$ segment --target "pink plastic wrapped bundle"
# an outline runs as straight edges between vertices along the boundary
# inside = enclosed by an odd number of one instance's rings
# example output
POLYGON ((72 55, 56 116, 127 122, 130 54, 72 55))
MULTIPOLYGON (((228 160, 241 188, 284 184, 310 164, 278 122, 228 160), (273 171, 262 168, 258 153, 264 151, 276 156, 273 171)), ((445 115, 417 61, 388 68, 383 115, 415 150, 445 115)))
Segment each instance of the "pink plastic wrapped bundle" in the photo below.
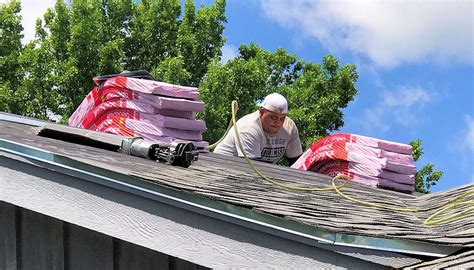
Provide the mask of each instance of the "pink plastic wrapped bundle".
POLYGON ((90 110, 78 126, 84 128, 88 129, 100 119, 103 114, 109 110, 120 109, 129 109, 134 111, 153 114, 156 113, 157 108, 147 103, 140 102, 126 99, 122 98, 115 98, 102 103, 90 110))
POLYGON ((409 193, 413 193, 415 190, 415 186, 412 184, 402 184, 394 182, 393 181, 382 178, 379 178, 378 181, 378 185, 376 186, 402 192, 409 193))
POLYGON ((345 174, 349 176, 353 174, 361 176, 372 177, 377 177, 389 180, 395 182, 403 184, 414 185, 414 175, 410 175, 398 173, 391 171, 386 170, 379 166, 372 166, 362 163, 352 162, 344 160, 331 160, 320 162, 310 170, 323 174, 327 174, 329 172, 337 172, 345 174))
POLYGON ((97 85, 87 96, 69 119, 69 125, 89 129, 111 133, 129 137, 138 136, 151 140, 155 140, 169 142, 176 139, 190 140, 199 148, 204 149, 208 144, 202 140, 202 132, 206 129, 204 120, 195 120, 195 113, 204 111, 204 103, 197 100, 198 96, 197 88, 169 84, 148 79, 141 79, 120 76, 116 77, 105 75, 93 79, 97 85))
POLYGON ((78 127, 84 118, 88 113, 96 104, 92 94, 91 94, 97 88, 94 88, 83 100, 79 106, 74 112, 68 120, 68 124, 69 126, 78 127))
POLYGON ((401 154, 412 155, 412 149, 411 145, 388 141, 359 135, 351 134, 346 134, 342 133, 340 134, 335 134, 327 136, 319 140, 312 145, 310 149, 315 149, 320 147, 321 145, 325 145, 329 143, 340 142, 350 143, 354 143, 365 146, 379 149, 401 154))
POLYGON ((108 118, 117 117, 121 117, 129 119, 133 119, 158 127, 171 128, 175 129, 197 131, 201 132, 206 129, 205 122, 201 120, 196 120, 172 117, 154 114, 145 113, 126 108, 120 108, 116 109, 110 109, 101 114, 101 116, 95 119, 91 125, 87 126, 88 129, 95 129, 103 121, 108 118))
POLYGON ((381 150, 381 152, 380 157, 385 158, 389 161, 396 162, 394 163, 409 164, 413 164, 414 162, 413 157, 411 153, 409 154, 397 153, 385 150, 381 150))
POLYGON ((376 187, 382 187, 405 192, 414 192, 414 176, 394 175, 395 173, 391 172, 387 172, 380 169, 371 168, 363 165, 341 160, 332 160, 324 162, 313 168, 310 170, 323 174, 328 175, 333 177, 340 173, 344 174, 350 177, 352 181, 376 187))
POLYGON ((416 167, 412 164, 406 164, 390 161, 386 158, 379 157, 383 154, 380 149, 367 147, 353 143, 348 143, 339 140, 335 141, 321 139, 326 141, 325 145, 318 142, 312 145, 292 167, 303 170, 314 167, 317 164, 324 161, 333 160, 343 160, 366 165, 376 168, 382 168, 387 170, 410 175, 416 173, 416 167), (317 148, 312 146, 317 145, 317 148))
POLYGON ((195 119, 195 113, 191 111, 180 111, 168 109, 157 109, 156 112, 156 114, 158 114, 172 117, 190 119, 195 119))
POLYGON ((412 190, 414 187, 414 176, 416 171, 411 154, 411 146, 409 145, 372 138, 358 135, 348 134, 338 134, 328 136, 317 141, 291 166, 301 170, 311 170, 320 173, 330 175, 335 175, 340 172, 347 175, 352 179, 362 183, 366 179, 368 185, 374 185, 376 180, 380 180, 376 186, 387 187, 404 191, 412 190))
POLYGON ((110 87, 101 86, 92 90, 90 94, 93 97, 95 105, 113 98, 123 98, 132 100, 136 100, 141 102, 148 103, 160 109, 168 109, 182 111, 187 111, 204 112, 204 106, 203 102, 199 101, 189 100, 181 98, 177 98, 161 96, 152 94, 139 92, 124 88, 110 87))
MULTIPOLYGON (((184 130, 175 129, 171 128, 159 127, 149 123, 131 118, 128 118, 116 115, 110 114, 103 118, 94 125, 96 126, 93 130, 106 132, 106 130, 110 132, 111 128, 116 128, 121 130, 128 131, 132 134, 137 134, 145 133, 157 136, 164 137, 173 137, 178 139, 198 141, 202 141, 202 132, 198 131, 184 130)), ((128 135, 122 134, 125 136, 135 136, 133 135, 128 135)))
MULTIPOLYGON (((173 110, 167 110, 159 109, 147 103, 142 102, 138 101, 121 98, 115 98, 104 102, 95 107, 91 110, 88 113, 76 127, 88 128, 94 123, 106 112, 110 110, 121 109, 128 109, 144 113, 153 114, 157 115, 157 119, 159 117, 158 115, 170 116, 170 111, 173 112, 173 110)), ((172 118, 175 114, 179 116, 187 112, 174 111, 172 118)), ((187 118, 185 117, 177 117, 180 118, 187 118)), ((196 120, 189 120, 192 121, 198 121, 196 120)))
POLYGON ((130 90, 144 93, 155 94, 172 97, 186 98, 187 99, 196 100, 198 97, 198 89, 194 87, 181 86, 157 81, 125 77, 117 76, 119 77, 114 77, 107 80, 102 84, 102 87, 110 87, 126 89, 130 90))
MULTIPOLYGON (((165 115, 190 119, 194 118, 194 112, 200 112, 204 111, 204 104, 200 101, 194 101, 182 99, 165 97, 133 91, 128 89, 115 88, 111 87, 95 87, 86 97, 77 109, 69 119, 69 125, 78 127, 82 126, 81 123, 89 112, 94 108, 105 102, 120 100, 129 100, 138 102, 138 104, 145 104, 154 107, 153 112, 165 115)), ((150 107, 149 112, 153 111, 150 107)))
POLYGON ((356 153, 361 155, 370 156, 376 158, 384 158, 390 162, 403 164, 408 165, 413 165, 413 159, 412 155, 405 154, 392 152, 385 150, 369 147, 361 144, 355 143, 345 143, 345 148, 348 153, 356 153))

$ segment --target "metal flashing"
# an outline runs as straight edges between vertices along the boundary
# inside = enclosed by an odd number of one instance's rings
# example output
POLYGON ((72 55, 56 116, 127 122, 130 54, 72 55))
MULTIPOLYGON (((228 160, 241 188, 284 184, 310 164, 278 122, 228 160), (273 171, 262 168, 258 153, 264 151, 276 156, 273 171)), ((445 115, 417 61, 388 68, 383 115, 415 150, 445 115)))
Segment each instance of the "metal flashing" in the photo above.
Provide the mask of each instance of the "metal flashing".
POLYGON ((47 124, 48 122, 35 119, 16 115, 3 112, 0 112, 0 120, 28 125, 30 126, 41 127, 47 124))

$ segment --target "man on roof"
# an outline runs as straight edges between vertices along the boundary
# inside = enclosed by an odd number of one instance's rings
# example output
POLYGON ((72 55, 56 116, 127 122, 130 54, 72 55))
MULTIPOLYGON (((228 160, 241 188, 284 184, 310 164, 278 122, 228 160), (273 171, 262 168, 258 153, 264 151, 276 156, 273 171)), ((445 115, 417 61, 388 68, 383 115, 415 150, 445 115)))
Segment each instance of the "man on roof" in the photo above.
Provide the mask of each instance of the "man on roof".
MULTIPOLYGON (((277 93, 272 93, 265 97, 259 110, 246 115, 237 121, 237 127, 239 131, 243 148, 247 155, 250 159, 272 163, 276 163, 281 158, 285 155, 288 158, 290 165, 294 163, 302 153, 302 148, 297 127, 293 121, 287 116, 288 110, 288 103, 285 97, 277 93)), ((235 137, 233 126, 220 144, 216 146, 214 153, 243 157, 235 137)))

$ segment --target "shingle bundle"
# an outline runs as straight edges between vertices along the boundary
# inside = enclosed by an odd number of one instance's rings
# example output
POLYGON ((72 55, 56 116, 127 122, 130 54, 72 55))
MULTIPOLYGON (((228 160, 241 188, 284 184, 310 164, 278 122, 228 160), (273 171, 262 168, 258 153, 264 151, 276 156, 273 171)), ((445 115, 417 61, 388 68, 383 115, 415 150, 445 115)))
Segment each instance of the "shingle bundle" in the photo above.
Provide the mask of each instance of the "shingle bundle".
POLYGON ((412 151, 411 145, 404 144, 393 142, 352 134, 336 134, 328 136, 317 141, 294 163, 292 167, 302 170, 309 170, 332 176, 342 173, 348 176, 354 181, 373 186, 391 189, 404 192, 414 192, 414 176, 416 172, 416 168, 413 162, 412 151))
POLYGON ((195 112, 204 112, 204 103, 198 100, 198 88, 175 85, 152 80, 120 76, 103 79, 93 79, 97 84, 86 97, 69 119, 68 125, 72 126, 115 134, 130 137, 139 136, 149 140, 168 142, 178 139, 188 140, 192 141, 198 149, 206 149, 209 143, 202 141, 202 132, 207 128, 204 121, 195 119, 195 112))

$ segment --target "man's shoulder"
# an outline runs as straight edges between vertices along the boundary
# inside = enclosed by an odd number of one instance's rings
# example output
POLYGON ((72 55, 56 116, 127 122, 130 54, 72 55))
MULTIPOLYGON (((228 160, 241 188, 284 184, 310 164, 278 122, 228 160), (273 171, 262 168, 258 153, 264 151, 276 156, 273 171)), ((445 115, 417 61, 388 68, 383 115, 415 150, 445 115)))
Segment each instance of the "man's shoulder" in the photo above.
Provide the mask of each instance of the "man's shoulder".
POLYGON ((290 132, 291 131, 294 129, 298 130, 296 125, 292 119, 288 117, 286 117, 283 127, 288 131, 290 132))
POLYGON ((237 121, 237 123, 240 128, 249 127, 259 127, 259 116, 258 111, 251 113, 244 116, 237 121))

